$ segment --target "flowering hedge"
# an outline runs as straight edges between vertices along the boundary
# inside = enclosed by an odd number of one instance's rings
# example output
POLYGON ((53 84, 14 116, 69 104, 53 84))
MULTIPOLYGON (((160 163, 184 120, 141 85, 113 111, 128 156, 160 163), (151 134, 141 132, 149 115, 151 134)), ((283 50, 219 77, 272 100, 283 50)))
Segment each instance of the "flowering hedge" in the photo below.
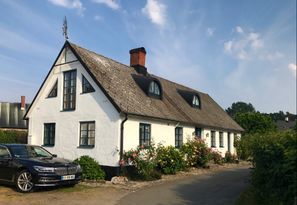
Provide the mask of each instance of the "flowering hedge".
POLYGON ((158 168, 162 173, 167 174, 176 174, 176 172, 183 170, 185 167, 186 163, 184 159, 183 154, 176 148, 172 146, 166 146, 168 147, 160 146, 157 149, 157 155, 156 160, 157 158, 157 164, 158 168))

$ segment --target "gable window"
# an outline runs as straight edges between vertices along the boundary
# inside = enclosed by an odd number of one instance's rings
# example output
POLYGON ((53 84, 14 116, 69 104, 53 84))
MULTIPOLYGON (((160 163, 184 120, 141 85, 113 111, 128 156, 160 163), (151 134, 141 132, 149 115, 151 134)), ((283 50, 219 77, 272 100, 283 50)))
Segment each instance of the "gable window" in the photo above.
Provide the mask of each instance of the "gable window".
POLYGON ((183 128, 181 127, 176 127, 175 130, 175 146, 176 148, 180 148, 183 144, 183 128))
POLYGON ((154 96, 160 96, 161 94, 160 88, 157 82, 153 81, 152 81, 149 86, 149 94, 153 95, 154 96))
POLYGON ((76 99, 76 70, 72 70, 70 71, 64 72, 64 81, 63 100, 63 110, 73 110, 75 109, 76 99))
POLYGON ((44 141, 43 145, 46 146, 54 146, 55 142, 55 123, 44 123, 44 141))
POLYGON ((139 132, 139 145, 142 146, 146 146, 150 145, 151 135, 151 125, 149 124, 140 123, 139 132))
POLYGON ((95 90, 87 79, 82 75, 82 93, 87 93, 94 92, 95 90))
POLYGON ((198 96, 196 95, 194 95, 193 98, 192 102, 192 106, 195 107, 200 108, 200 101, 198 96))
POLYGON ((48 98, 57 97, 57 93, 58 81, 56 81, 56 82, 52 88, 48 96, 48 98))
POLYGON ((220 147, 224 147, 224 141, 223 138, 224 140, 223 136, 223 132, 219 132, 219 145, 220 147))
POLYGON ((80 122, 80 146, 85 147, 83 146, 94 147, 95 143, 95 122, 93 121, 89 122, 80 122))
POLYGON ((216 132, 215 131, 211 131, 211 147, 216 147, 216 132))

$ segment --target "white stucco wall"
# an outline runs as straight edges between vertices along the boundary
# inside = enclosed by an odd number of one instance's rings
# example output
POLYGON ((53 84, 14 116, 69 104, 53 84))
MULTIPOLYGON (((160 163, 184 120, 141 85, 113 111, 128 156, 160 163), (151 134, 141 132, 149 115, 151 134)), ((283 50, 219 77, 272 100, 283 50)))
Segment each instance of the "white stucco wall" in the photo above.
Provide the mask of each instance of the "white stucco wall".
MULTIPOLYGON (((129 117, 125 123, 124 136, 124 150, 126 151, 135 148, 139 145, 139 124, 142 123, 151 124, 151 140, 157 145, 160 143, 166 146, 170 145, 175 146, 175 126, 183 127, 183 142, 185 143, 189 140, 193 139, 195 136, 195 127, 184 125, 179 123, 162 121, 158 120, 148 119, 136 117, 129 117)), ((216 132, 216 148, 211 148, 220 152, 224 158, 226 151, 228 151, 227 138, 227 132, 223 130, 223 147, 219 147, 219 130, 212 130, 216 132)), ((211 146, 211 129, 202 129, 201 138, 205 141, 209 148, 211 146)), ((233 145, 234 139, 234 133, 230 133, 230 151, 232 154, 235 153, 235 149, 233 145)))
MULTIPOLYGON (((118 166, 119 156, 119 144, 120 126, 121 120, 117 111, 79 62, 72 63, 54 67, 37 98, 32 108, 28 114, 29 120, 29 131, 28 144, 43 145, 44 127, 44 123, 56 123, 56 130, 55 143, 54 147, 45 147, 49 151, 56 154, 60 157, 70 159, 74 159, 84 155, 88 155, 96 159, 101 165, 114 166, 118 166), (63 95, 63 71, 77 69, 76 88, 76 109, 73 111, 63 111, 62 107, 63 95), (95 121, 95 148, 78 148, 80 135, 80 121, 95 121), (82 73, 94 88, 96 92, 82 94, 82 73), (58 78, 58 96, 53 98, 47 98, 49 93, 58 78)), ((68 50, 66 62, 75 60, 75 56, 68 50)), ((56 64, 65 63, 64 53, 63 53, 56 64)))

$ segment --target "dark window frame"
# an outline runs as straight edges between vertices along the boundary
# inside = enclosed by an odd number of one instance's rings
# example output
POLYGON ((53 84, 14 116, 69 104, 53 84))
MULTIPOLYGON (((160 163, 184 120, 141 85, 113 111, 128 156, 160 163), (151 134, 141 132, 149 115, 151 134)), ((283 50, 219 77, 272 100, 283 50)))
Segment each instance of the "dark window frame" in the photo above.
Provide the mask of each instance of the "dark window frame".
POLYGON ((197 108, 201 109, 199 108, 201 108, 201 101, 199 96, 197 95, 193 95, 192 103, 192 107, 197 108), (196 103, 198 100, 198 106, 196 103))
POLYGON ((216 131, 211 131, 211 147, 216 147, 216 131))
POLYGON ((94 88, 84 75, 82 73, 82 94, 95 92, 95 89, 94 88))
POLYGON ((81 121, 80 124, 80 132, 79 143, 79 147, 84 147, 93 148, 95 146, 96 130, 96 125, 95 121, 81 121), (87 129, 86 130, 82 130, 83 125, 87 124, 85 125, 87 125, 87 129), (84 132, 86 132, 86 137, 82 137, 82 132, 86 131, 84 132), (94 143, 92 144, 93 143, 89 143, 90 138, 95 138, 93 139, 94 143), (88 143, 82 143, 82 138, 87 138, 84 140, 88 143), (94 132, 94 136, 92 137, 90 137, 90 133, 93 132, 94 132), (95 129, 90 129, 90 125, 93 124, 94 128, 95 129))
POLYGON ((44 131, 43 142, 43 146, 54 146, 55 144, 56 127, 56 123, 44 123, 44 131))
POLYGON ((219 147, 223 148, 224 146, 224 136, 223 132, 219 132, 219 147))
POLYGON ((47 98, 53 98, 57 97, 58 91, 58 81, 57 79, 54 85, 53 85, 51 90, 48 95, 47 98))
POLYGON ((195 137, 201 138, 202 136, 202 128, 198 127, 195 127, 195 137), (199 133, 199 134, 198 135, 198 133, 199 133))
POLYGON ((67 71, 64 72, 63 87, 63 111, 68 111, 75 110, 76 108, 76 84, 77 70, 75 69, 67 71), (70 84, 72 83, 73 85, 70 84), (73 88, 73 93, 72 91, 73 88), (73 84, 72 82, 73 80, 73 84), (72 97, 72 101, 71 99, 72 97))
POLYGON ((183 144, 183 127, 176 127, 175 130, 175 147, 177 148, 181 148, 183 144))
POLYGON ((144 123, 140 123, 139 126, 139 146, 149 146, 151 143, 151 124, 144 123))

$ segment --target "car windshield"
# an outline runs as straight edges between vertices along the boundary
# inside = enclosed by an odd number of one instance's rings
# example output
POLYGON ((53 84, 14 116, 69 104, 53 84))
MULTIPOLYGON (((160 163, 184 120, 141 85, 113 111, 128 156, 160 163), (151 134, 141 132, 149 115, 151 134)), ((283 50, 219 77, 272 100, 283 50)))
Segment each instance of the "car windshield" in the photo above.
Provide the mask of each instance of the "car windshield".
POLYGON ((52 156, 49 152, 44 149, 40 147, 34 146, 13 146, 11 147, 12 155, 16 157, 23 158, 27 158, 44 157, 52 157, 52 156))

